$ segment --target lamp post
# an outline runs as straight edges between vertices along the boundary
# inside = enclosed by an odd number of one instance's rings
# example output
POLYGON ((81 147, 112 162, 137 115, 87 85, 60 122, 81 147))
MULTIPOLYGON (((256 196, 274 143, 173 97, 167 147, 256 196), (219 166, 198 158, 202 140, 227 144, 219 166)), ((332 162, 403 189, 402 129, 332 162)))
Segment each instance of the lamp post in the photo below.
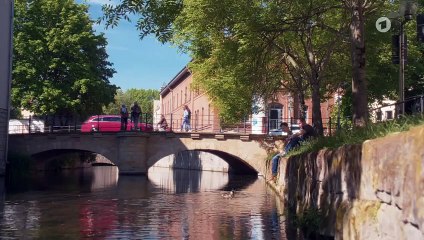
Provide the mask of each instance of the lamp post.
POLYGON ((401 18, 399 22, 400 22, 399 43, 399 101, 398 99, 400 105, 399 108, 398 116, 405 114, 405 104, 404 102, 405 98, 404 93, 405 83, 405 75, 404 77, 406 59, 407 49, 406 35, 404 28, 405 24, 413 19, 413 16, 416 12, 417 7, 415 1, 407 0, 401 1, 400 9, 399 13, 401 18))

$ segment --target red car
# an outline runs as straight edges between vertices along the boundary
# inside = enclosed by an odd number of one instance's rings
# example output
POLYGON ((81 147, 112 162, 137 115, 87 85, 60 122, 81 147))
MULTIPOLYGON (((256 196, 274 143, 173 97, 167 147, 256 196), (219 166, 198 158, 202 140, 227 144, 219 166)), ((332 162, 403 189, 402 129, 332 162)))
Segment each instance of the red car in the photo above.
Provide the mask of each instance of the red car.
MULTIPOLYGON (((96 115, 89 117, 81 126, 81 132, 116 132, 121 131, 121 117, 118 115, 96 115)), ((141 123, 140 122, 138 128, 142 130, 141 131, 145 132, 149 132, 153 131, 153 128, 151 124, 141 123)), ((133 128, 134 124, 128 120, 127 129, 127 131, 131 131, 133 128)))

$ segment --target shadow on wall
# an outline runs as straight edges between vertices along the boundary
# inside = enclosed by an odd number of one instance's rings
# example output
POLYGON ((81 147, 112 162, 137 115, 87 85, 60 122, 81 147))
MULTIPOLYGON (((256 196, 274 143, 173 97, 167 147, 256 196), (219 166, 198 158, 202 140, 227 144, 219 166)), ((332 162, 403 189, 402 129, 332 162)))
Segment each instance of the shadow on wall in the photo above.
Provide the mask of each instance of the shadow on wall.
MULTIPOLYGON (((316 213, 312 220, 316 220, 317 225, 313 231, 305 230, 310 233, 317 231, 321 234, 327 236, 334 236, 336 231, 335 226, 337 215, 337 210, 343 202, 351 202, 358 197, 362 172, 361 159, 361 153, 362 145, 345 146, 337 150, 325 150, 318 152, 306 154, 288 159, 285 175, 285 180, 287 185, 286 200, 286 205, 289 215, 301 216, 310 213, 316 213)), ((298 218, 295 224, 299 225, 299 220, 298 218)), ((304 222, 304 224, 311 224, 311 222, 304 222)))
POLYGON ((188 151, 182 151, 175 155, 174 156, 172 164, 172 168, 183 169, 203 170, 202 162, 201 157, 201 152, 197 151, 192 151, 186 150, 188 151))

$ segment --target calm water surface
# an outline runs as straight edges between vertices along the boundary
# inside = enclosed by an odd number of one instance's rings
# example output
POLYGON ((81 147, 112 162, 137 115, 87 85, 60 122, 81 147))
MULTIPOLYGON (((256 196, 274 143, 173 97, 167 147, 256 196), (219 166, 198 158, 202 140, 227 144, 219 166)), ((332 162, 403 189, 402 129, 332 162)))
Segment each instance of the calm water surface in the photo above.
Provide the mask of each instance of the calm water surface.
POLYGON ((84 170, 64 171, 58 174, 44 174, 27 179, 4 184, 4 179, 0 180, 0 239, 175 239, 285 239, 283 210, 280 201, 273 191, 267 187, 263 179, 249 176, 231 176, 225 173, 178 170, 155 168, 150 170, 148 176, 118 176, 117 167, 94 167, 84 170), (235 188, 236 193, 233 199, 224 199, 221 194, 235 188))

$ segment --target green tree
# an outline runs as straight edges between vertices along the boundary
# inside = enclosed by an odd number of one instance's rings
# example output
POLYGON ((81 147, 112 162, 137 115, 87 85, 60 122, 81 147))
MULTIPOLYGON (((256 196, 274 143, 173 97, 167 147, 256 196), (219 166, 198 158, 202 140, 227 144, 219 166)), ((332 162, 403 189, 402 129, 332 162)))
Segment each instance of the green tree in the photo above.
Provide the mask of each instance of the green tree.
POLYGON ((298 94, 303 103, 308 87, 312 86, 314 124, 322 131, 322 123, 320 111, 321 91, 320 86, 325 86, 333 82, 330 66, 338 66, 332 62, 334 53, 341 49, 334 46, 338 38, 328 26, 337 30, 343 25, 342 14, 335 12, 343 7, 336 1, 216 1, 196 0, 170 1, 124 1, 116 6, 104 6, 105 18, 110 25, 114 25, 122 18, 128 18, 128 13, 140 13, 139 28, 142 37, 153 33, 162 41, 170 40, 192 54, 194 61, 189 65, 193 72, 195 87, 199 87, 211 97, 214 104, 219 110, 222 118, 228 121, 235 121, 250 113, 253 99, 269 99, 283 86, 290 92, 298 94), (169 6, 177 6, 173 11, 169 12, 169 6))
MULTIPOLYGON (((205 90, 225 116, 237 118, 249 112, 252 98, 272 96, 272 90, 282 86, 290 91, 299 93, 301 99, 314 95, 315 120, 319 119, 318 98, 321 102, 328 92, 332 92, 344 82, 351 81, 351 90, 344 92, 353 96, 346 96, 346 104, 352 104, 350 115, 356 126, 364 126, 368 119, 368 102, 388 96, 392 97, 396 95, 397 69, 390 61, 390 37, 377 32, 375 28, 376 17, 385 16, 399 6, 399 1, 371 0, 311 1, 254 1, 154 0, 141 0, 125 1, 115 6, 104 6, 105 17, 110 25, 116 25, 121 18, 128 18, 128 14, 137 13, 141 15, 138 25, 141 37, 154 33, 161 41, 172 41, 191 53, 194 59, 190 66, 198 86, 205 90), (366 57, 370 63, 365 72, 366 57)), ((412 55, 406 70, 408 89, 418 89, 423 80, 422 67, 422 47, 415 45, 410 49, 412 55)), ((418 0, 421 5, 424 0, 418 0)))
POLYGON ((120 108, 122 104, 125 104, 129 110, 131 105, 136 101, 138 103, 142 110, 143 117, 142 121, 145 122, 147 113, 147 118, 150 123, 152 121, 153 107, 153 100, 159 100, 160 94, 160 90, 148 89, 129 89, 125 91, 118 90, 114 98, 114 102, 108 105, 103 108, 103 113, 108 114, 119 114, 120 108))
POLYGON ((109 80, 115 72, 107 58, 106 47, 107 41, 102 34, 96 35, 93 30, 93 22, 89 18, 86 5, 77 4, 70 0, 16 0, 15 5, 14 32, 14 54, 12 92, 12 101, 14 107, 27 109, 39 115, 50 114, 56 114, 67 115, 78 114, 83 117, 92 114, 101 112, 102 106, 113 101, 117 86, 110 84, 109 80))

